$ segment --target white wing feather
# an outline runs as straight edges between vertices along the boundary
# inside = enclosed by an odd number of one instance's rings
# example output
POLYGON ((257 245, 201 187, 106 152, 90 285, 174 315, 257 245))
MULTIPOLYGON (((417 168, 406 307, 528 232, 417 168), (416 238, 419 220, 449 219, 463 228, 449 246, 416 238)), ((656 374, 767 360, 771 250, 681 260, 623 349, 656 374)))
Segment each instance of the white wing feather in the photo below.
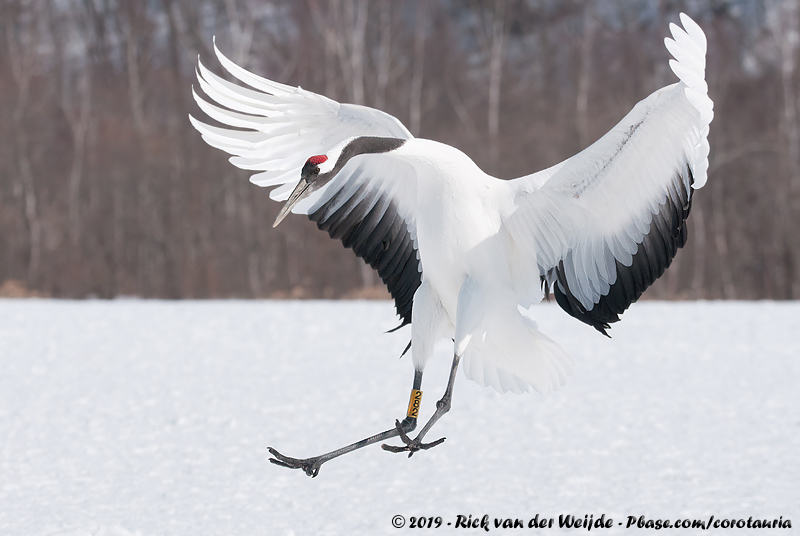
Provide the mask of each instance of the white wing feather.
POLYGON ((713 115, 713 104, 707 94, 707 85, 704 78, 706 41, 702 31, 688 16, 680 14, 684 29, 671 24, 672 37, 665 40, 667 48, 675 58, 669 63, 681 82, 657 91, 636 105, 626 117, 601 139, 577 155, 547 170, 511 181, 509 186, 512 199, 504 222, 522 257, 531 265, 535 262, 540 275, 552 279, 553 270, 563 262, 563 274, 573 295, 587 311, 592 309, 617 280, 616 262, 629 267, 646 234, 651 230, 651 220, 667 202, 680 203, 680 180, 689 191, 688 168, 693 178, 692 188, 699 188, 706 183, 709 148, 707 136, 713 115))
MULTIPOLYGON (((209 125, 190 116, 191 122, 208 144, 231 154, 230 162, 243 169, 261 171, 250 178, 252 182, 261 186, 279 186, 270 193, 271 198, 278 201, 285 200, 299 180, 302 167, 309 157, 327 153, 345 140, 358 136, 375 136, 407 139, 413 137, 398 119, 388 114, 369 107, 340 103, 309 91, 277 83, 249 72, 234 63, 222 54, 215 44, 214 49, 221 64, 233 76, 249 88, 230 82, 214 74, 198 62, 197 83, 212 103, 193 91, 198 106, 211 118, 225 125, 245 130, 237 130, 209 125)), ((301 208, 310 206, 307 202, 301 208)))

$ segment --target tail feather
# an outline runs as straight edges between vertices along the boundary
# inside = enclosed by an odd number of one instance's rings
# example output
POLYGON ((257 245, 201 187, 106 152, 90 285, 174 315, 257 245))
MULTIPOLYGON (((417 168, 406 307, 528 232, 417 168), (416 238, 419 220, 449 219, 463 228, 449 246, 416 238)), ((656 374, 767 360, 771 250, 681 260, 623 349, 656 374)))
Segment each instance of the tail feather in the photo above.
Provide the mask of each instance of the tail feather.
POLYGON ((574 362, 561 347, 538 330, 535 323, 519 314, 517 321, 506 322, 496 330, 489 330, 484 337, 474 337, 466 347, 463 360, 463 369, 466 377, 485 387, 490 386, 501 393, 509 391, 517 393, 527 392, 531 387, 542 394, 556 390, 566 383, 566 377, 572 373, 574 362))

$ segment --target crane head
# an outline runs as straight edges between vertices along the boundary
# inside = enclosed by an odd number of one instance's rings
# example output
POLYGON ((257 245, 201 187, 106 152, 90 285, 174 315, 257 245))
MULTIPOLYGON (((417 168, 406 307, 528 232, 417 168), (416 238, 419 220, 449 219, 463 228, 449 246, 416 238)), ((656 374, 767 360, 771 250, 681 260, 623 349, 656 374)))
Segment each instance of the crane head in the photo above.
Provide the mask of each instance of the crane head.
POLYGON ((301 172, 301 177, 298 183, 292 192, 273 223, 273 228, 277 226, 286 216, 297 203, 317 189, 321 184, 317 183, 321 172, 320 166, 328 161, 327 155, 317 155, 309 158, 304 165, 301 172))
POLYGON ((274 228, 286 217, 296 204, 331 181, 350 159, 361 154, 370 153, 384 153, 397 148, 403 144, 405 140, 390 138, 360 136, 345 139, 322 155, 316 155, 308 158, 301 171, 300 179, 279 213, 273 225, 274 228))

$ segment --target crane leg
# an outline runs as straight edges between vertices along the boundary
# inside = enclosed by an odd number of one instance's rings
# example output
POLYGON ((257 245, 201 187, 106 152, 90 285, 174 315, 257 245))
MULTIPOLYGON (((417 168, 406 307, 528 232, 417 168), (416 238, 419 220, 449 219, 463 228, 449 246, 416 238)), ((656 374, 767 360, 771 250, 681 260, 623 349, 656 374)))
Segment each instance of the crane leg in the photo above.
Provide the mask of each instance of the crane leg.
MULTIPOLYGON (((292 458, 282 454, 272 447, 268 449, 273 457, 268 460, 272 463, 284 467, 295 469, 302 469, 310 477, 316 477, 322 464, 332 459, 375 443, 390 439, 399 435, 407 437, 407 433, 412 431, 416 428, 419 405, 419 399, 421 395, 422 370, 415 369, 415 373, 409 410, 406 417, 401 421, 397 420, 393 428, 341 448, 319 456, 303 459, 292 458), (414 405, 415 399, 417 403, 414 405)), ((434 424, 430 422, 426 425, 426 429, 434 424)), ((452 390, 450 385, 448 391, 452 390)))
POLYGON ((409 438, 406 431, 402 427, 402 423, 396 420, 396 426, 397 434, 406 445, 401 447, 382 444, 383 449, 394 453, 407 452, 409 458, 416 452, 420 450, 426 450, 436 446, 444 442, 444 437, 429 443, 422 443, 422 439, 439 419, 450 410, 451 406, 454 382, 461 356, 455 353, 451 369, 447 387, 443 396, 437 403, 435 412, 419 433, 413 440, 409 438))
MULTIPOLYGON (((383 449, 395 453, 408 452, 410 457, 419 450, 427 450, 444 442, 444 437, 430 443, 422 443, 422 440, 437 421, 451 409, 452 395, 456 375, 461 358, 474 334, 480 332, 480 327, 484 314, 487 290, 476 280, 468 275, 460 286, 457 303, 454 345, 454 355, 447 387, 443 396, 437 403, 436 411, 418 434, 412 441, 402 429, 400 423, 396 424, 399 436, 406 445, 401 447, 382 445, 383 449)), ((442 302, 437 302, 440 308, 442 302)))

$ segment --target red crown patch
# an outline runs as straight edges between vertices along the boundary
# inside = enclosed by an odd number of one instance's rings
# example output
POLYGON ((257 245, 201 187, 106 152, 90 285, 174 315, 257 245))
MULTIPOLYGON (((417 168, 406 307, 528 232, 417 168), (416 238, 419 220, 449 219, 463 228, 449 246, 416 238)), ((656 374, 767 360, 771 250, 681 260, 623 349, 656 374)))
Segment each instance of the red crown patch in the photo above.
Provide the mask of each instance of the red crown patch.
POLYGON ((310 157, 307 162, 313 165, 318 165, 323 163, 327 161, 328 157, 324 155, 319 155, 315 156, 310 157))

